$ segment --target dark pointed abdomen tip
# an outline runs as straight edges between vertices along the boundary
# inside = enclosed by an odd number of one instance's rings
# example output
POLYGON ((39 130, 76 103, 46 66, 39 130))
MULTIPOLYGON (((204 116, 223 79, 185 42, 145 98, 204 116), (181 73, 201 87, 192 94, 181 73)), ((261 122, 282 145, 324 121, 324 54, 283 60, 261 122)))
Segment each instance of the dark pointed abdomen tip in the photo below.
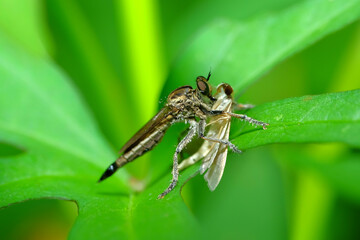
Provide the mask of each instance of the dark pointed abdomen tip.
POLYGON ((101 177, 98 182, 100 182, 109 177, 115 173, 118 167, 117 166, 115 161, 114 163, 109 166, 106 170, 101 177))

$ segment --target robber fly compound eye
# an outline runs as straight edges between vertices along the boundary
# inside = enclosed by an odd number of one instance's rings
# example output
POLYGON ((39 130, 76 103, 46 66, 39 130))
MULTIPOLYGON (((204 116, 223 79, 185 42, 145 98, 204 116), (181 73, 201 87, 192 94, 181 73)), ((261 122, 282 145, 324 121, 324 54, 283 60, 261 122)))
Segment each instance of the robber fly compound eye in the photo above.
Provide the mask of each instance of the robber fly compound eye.
MULTIPOLYGON (((200 93, 205 96, 214 101, 216 100, 214 97, 213 99, 211 86, 208 82, 208 81, 209 80, 202 76, 200 76, 196 78, 197 84, 197 88, 200 93)), ((209 75, 208 78, 210 77, 209 75)))
POLYGON ((209 86, 206 79, 202 76, 198 76, 200 77, 197 77, 197 87, 201 93, 206 94, 204 95, 209 95, 209 86))

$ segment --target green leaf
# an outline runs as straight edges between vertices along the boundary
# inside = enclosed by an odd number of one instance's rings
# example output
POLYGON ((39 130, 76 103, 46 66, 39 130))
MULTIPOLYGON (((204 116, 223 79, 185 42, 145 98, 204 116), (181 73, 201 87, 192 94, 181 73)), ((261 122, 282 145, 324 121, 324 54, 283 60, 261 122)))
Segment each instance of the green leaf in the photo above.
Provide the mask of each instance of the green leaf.
POLYGON ((48 57, 48 51, 50 47, 48 43, 48 37, 45 30, 45 26, 42 23, 43 12, 42 11, 42 1, 38 0, 28 1, 14 1, 0 0, 0 9, 3 9, 2 14, 0 14, 0 28, 2 32, 6 33, 8 37, 9 37, 20 46, 21 46, 30 53, 36 56, 41 57, 48 57))
POLYGON ((297 169, 299 169, 306 173, 310 173, 319 177, 329 186, 339 194, 344 197, 358 204, 360 203, 360 187, 358 183, 360 180, 360 161, 359 163, 360 156, 358 152, 349 150, 342 144, 333 143, 331 144, 312 144, 306 145, 299 149, 297 149, 297 154, 292 154, 293 148, 295 147, 279 147, 276 152, 277 152, 278 158, 282 158, 284 162, 287 162, 297 169))
POLYGON ((45 1, 45 6, 47 11, 49 24, 49 30, 54 37, 54 41, 57 48, 55 59, 61 67, 65 69, 81 92, 105 135, 117 146, 121 145, 126 140, 126 136, 130 136, 135 126, 140 125, 137 122, 140 118, 139 112, 136 106, 133 94, 130 90, 131 78, 123 72, 127 67, 122 55, 113 55, 124 51, 120 48, 123 44, 115 33, 116 27, 116 18, 113 2, 106 2, 102 4, 93 3, 84 5, 95 10, 85 12, 78 1, 56 1, 45 1), (134 114, 130 117, 122 113, 131 111, 134 114), (102 16, 100 21, 96 16, 102 16), (105 24, 107 28, 103 27, 105 24))
POLYGON ((225 19, 217 20, 200 31, 189 44, 175 63, 164 91, 168 92, 175 87, 187 84, 198 75, 206 75, 210 68, 213 73, 212 81, 229 83, 237 90, 243 89, 254 81, 276 64, 293 54, 299 51, 328 34, 357 19, 360 15, 360 0, 335 1, 321 0, 312 0, 298 3, 279 12, 271 13, 241 22, 232 21, 225 19))
POLYGON ((327 165, 323 164, 315 164, 314 168, 331 186, 341 194, 349 199, 354 202, 358 204, 360 203, 360 188, 358 183, 360 179, 360 165, 359 160, 360 156, 357 152, 353 154, 347 154, 340 157, 339 162, 327 165))
POLYGON ((271 153, 267 147, 263 147, 241 154, 229 153, 223 177, 217 189, 213 192, 209 191, 202 176, 199 176, 191 182, 197 182, 199 185, 190 197, 192 201, 193 210, 200 220, 205 231, 205 239, 237 239, 237 235, 244 239, 289 239, 287 226, 289 219, 287 219, 287 208, 286 187, 283 183, 281 169, 276 160, 272 158, 271 153))
POLYGON ((0 141, 5 142, 8 150, 10 145, 25 151, 22 153, 8 156, 4 155, 0 160, 0 168, 5 170, 0 176, 0 206, 6 206, 13 203, 36 198, 58 198, 76 201, 79 207, 79 215, 70 235, 74 239, 97 239, 101 238, 116 239, 120 237, 133 238, 138 235, 137 228, 144 226, 145 222, 152 218, 159 224, 157 230, 148 225, 148 232, 141 232, 139 235, 152 233, 154 237, 167 236, 168 232, 164 232, 163 228, 174 228, 173 233, 179 236, 185 236, 181 233, 185 227, 189 230, 187 235, 192 237, 196 229, 196 222, 182 201, 177 196, 164 201, 157 201, 156 196, 164 190, 169 180, 164 178, 160 185, 154 185, 155 189, 151 188, 138 197, 129 193, 126 173, 122 169, 113 177, 101 184, 95 184, 107 165, 115 159, 110 147, 99 132, 86 107, 69 82, 67 77, 52 64, 43 60, 34 59, 15 48, 0 34, 0 74, 1 78, 0 97, 0 141), (167 219, 171 215, 171 222, 167 219))
MULTIPOLYGON (((35 198, 58 198, 76 201, 79 208, 79 215, 70 235, 70 239, 167 238, 197 238, 203 234, 199 233, 197 221, 179 196, 180 185, 194 172, 198 166, 194 166, 182 173, 179 186, 163 200, 157 201, 155 197, 166 188, 171 178, 170 170, 166 169, 166 176, 161 176, 142 192, 138 194, 131 192, 128 185, 135 180, 129 178, 124 170, 120 170, 118 174, 101 184, 95 184, 106 166, 116 158, 107 142, 101 134, 86 106, 69 80, 54 63, 34 58, 16 49, 0 32, 0 141, 5 143, 7 154, 1 154, 0 169, 6 169, 0 176, 0 206, 4 207, 13 203, 35 198)), ((352 1, 339 2, 335 1, 309 1, 266 16, 247 21, 241 24, 227 21, 216 22, 197 37, 181 59, 172 74, 177 74, 186 84, 197 75, 199 70, 207 72, 209 64, 213 64, 214 75, 240 88, 248 84, 273 65, 310 43, 352 21, 358 17, 358 2, 352 1)), ((268 122, 272 125, 265 131, 248 127, 235 142, 244 149, 274 142, 319 141, 342 141, 358 147, 359 143, 350 132, 358 133, 359 127, 356 107, 358 91, 318 96, 312 98, 289 99, 257 107, 247 113, 251 116, 268 122), (317 121, 323 121, 335 128, 337 135, 320 132, 323 136, 315 133, 314 129, 329 130, 329 126, 321 127, 317 121), (347 135, 341 136, 341 128, 334 124, 339 120, 348 122, 344 131, 347 135), (298 123, 304 134, 298 138, 293 133, 298 133, 294 121, 298 123), (301 125, 302 121, 308 122, 312 129, 308 129, 301 125), (320 105, 329 112, 319 110, 320 105), (283 131, 287 126, 293 131, 283 131)), ((115 81, 116 75, 106 62, 104 68, 97 66, 97 53, 105 60, 96 42, 90 42, 90 46, 94 46, 98 49, 89 54, 91 59, 84 59, 88 68, 95 67, 94 71, 99 78, 109 76, 115 81)), ((172 164, 166 153, 172 150, 170 142, 164 141, 162 146, 168 150, 158 155, 158 159, 152 159, 164 168, 172 164)), ((81 19, 76 23, 90 35, 81 35, 75 45, 79 45, 86 50, 86 36, 92 36, 92 32, 87 32, 89 26, 82 26, 85 19, 81 19)), ((280 215, 281 223, 273 225, 280 230, 278 236, 284 236, 285 217, 280 215)), ((272 175, 271 169, 269 173, 274 182, 265 186, 279 186, 279 178, 272 175)), ((235 136, 239 136, 241 128, 234 122, 235 136)), ((68 12, 64 8, 60 9, 70 15, 72 10, 76 13, 72 16, 79 14, 75 6, 68 12)), ((115 88, 108 84, 106 89, 111 89, 114 99, 116 94, 115 88)), ((273 203, 282 193, 273 196, 273 203)), ((181 85, 180 81, 175 81, 171 84, 181 85)), ((107 90, 102 90, 102 95, 106 96, 107 90)), ((129 126, 122 126, 125 132, 129 126)), ((114 124, 118 119, 110 119, 114 124)), ((112 125, 102 127, 112 129, 112 125)), ((216 213, 222 213, 220 207, 216 213)), ((268 211, 267 216, 274 215, 268 211)))
POLYGON ((280 0, 272 1, 262 0, 258 1, 234 0, 222 0, 192 1, 186 0, 181 2, 165 1, 158 1, 162 10, 161 15, 163 23, 166 53, 169 57, 172 60, 180 50, 184 47, 184 43, 188 43, 194 36, 199 29, 203 29, 208 23, 220 19, 230 19, 235 21, 239 21, 248 19, 271 12, 277 12, 305 0, 280 0))
POLYGON ((261 145, 273 143, 283 143, 290 142, 294 143, 311 142, 343 142, 360 148, 360 139, 356 137, 360 132, 360 110, 358 106, 360 105, 360 90, 354 90, 352 91, 326 94, 314 96, 307 96, 281 100, 270 103, 264 104, 247 112, 247 115, 270 124, 267 130, 257 129, 253 127, 249 126, 244 127, 240 122, 235 120, 232 126, 232 136, 235 140, 234 143, 238 145, 242 150, 261 145))
MULTIPOLYGON (((0 162, 8 171, 1 175, 0 181, 5 191, 11 191, 11 184, 19 185, 21 181, 31 184, 31 179, 38 181, 42 179, 62 178, 75 179, 77 184, 87 178, 92 182, 96 182, 99 172, 99 168, 103 168, 103 161, 115 157, 110 148, 99 132, 87 109, 69 82, 66 76, 50 63, 44 60, 34 59, 17 49, 9 43, 7 39, 0 35, 0 49, 2 53, 0 59, 0 74, 1 78, 0 99, 0 140, 24 151, 23 154, 2 159, 0 162)), ((33 187, 23 191, 21 196, 16 194, 6 195, 2 194, 0 199, 3 205, 14 201, 18 201, 39 193, 39 189, 33 187)), ((57 197, 60 191, 55 187, 49 192, 57 197)))

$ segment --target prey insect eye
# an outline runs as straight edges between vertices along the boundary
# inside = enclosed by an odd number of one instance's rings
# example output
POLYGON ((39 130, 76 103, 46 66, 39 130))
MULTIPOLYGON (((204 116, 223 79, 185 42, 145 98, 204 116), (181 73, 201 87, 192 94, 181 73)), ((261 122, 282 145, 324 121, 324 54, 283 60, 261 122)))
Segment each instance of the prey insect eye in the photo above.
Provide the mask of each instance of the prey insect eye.
POLYGON ((229 85, 227 85, 224 89, 224 91, 227 96, 230 96, 233 92, 233 88, 229 85))
POLYGON ((217 89, 217 94, 219 94, 222 90, 227 96, 231 97, 232 93, 233 93, 233 89, 229 84, 223 83, 219 85, 217 89))

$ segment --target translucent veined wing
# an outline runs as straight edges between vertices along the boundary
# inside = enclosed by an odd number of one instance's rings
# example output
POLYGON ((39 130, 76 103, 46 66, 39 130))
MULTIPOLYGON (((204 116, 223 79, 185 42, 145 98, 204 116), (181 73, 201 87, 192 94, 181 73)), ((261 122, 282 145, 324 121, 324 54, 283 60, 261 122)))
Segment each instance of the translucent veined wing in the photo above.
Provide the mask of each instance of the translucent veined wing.
MULTIPOLYGON (((140 142, 146 138, 152 133, 157 130, 156 128, 160 125, 162 125, 167 122, 170 122, 173 118, 171 109, 166 105, 144 126, 120 149, 119 154, 125 153, 129 151, 140 142)), ((186 85, 178 88, 171 92, 168 97, 168 101, 170 101, 177 98, 185 95, 193 90, 191 86, 186 85)))
MULTIPOLYGON (((211 191, 215 190, 220 181, 222 177, 226 162, 228 150, 228 146, 224 144, 218 143, 213 143, 213 147, 203 160, 203 162, 200 168, 200 173, 203 173, 207 170, 206 174, 204 176, 205 180, 208 182, 208 186, 211 191)), ((227 115, 220 115, 212 118, 210 127, 207 137, 215 138, 228 141, 229 137, 231 121, 231 117, 227 115)), ((214 110, 220 110, 228 112, 231 112, 232 105, 233 101, 231 95, 227 95, 221 85, 217 89, 221 91, 214 97, 218 99, 217 100, 213 107, 214 110)))
MULTIPOLYGON (((226 162, 228 150, 228 148, 226 145, 217 143, 217 146, 213 148, 217 150, 215 154, 215 150, 212 157, 213 159, 210 166, 204 176, 205 180, 208 182, 208 186, 211 191, 215 190, 215 189, 219 183, 222 177, 226 162)), ((223 141, 224 139, 228 140, 229 138, 230 126, 230 120, 228 120, 226 124, 226 125, 222 131, 223 137, 223 141)))
MULTIPOLYGON (((224 169, 228 150, 226 145, 211 141, 204 141, 204 142, 197 152, 188 158, 182 161, 178 168, 183 169, 193 164, 203 158, 202 166, 201 164, 200 169, 200 173, 203 174, 207 170, 208 170, 204 177, 208 184, 209 189, 213 191, 217 186, 222 176, 224 169)), ((211 118, 209 124, 208 122, 209 129, 205 137, 207 137, 225 140, 227 141, 229 137, 231 117, 226 115, 219 115, 211 118)), ((231 111, 233 101, 231 95, 226 94, 224 89, 225 85, 221 83, 217 88, 217 93, 214 97, 217 99, 212 108, 212 110, 231 111)))

